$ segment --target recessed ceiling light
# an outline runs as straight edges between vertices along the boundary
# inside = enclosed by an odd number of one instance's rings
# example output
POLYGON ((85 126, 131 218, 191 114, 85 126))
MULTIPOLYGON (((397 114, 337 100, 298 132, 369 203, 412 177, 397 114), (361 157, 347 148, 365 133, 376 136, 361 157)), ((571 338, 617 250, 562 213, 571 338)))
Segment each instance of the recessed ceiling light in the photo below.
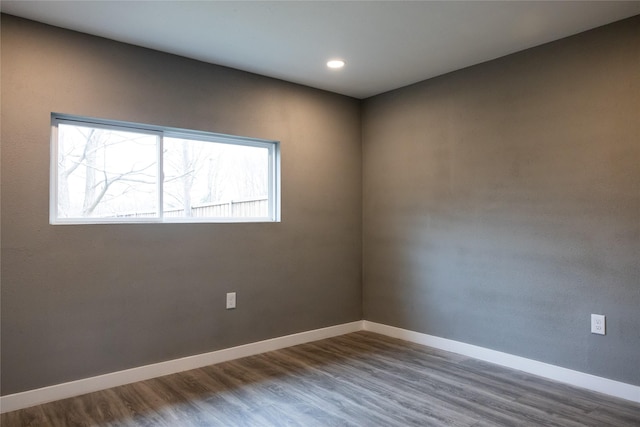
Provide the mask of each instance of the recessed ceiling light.
POLYGON ((331 60, 327 62, 327 67, 334 69, 338 69, 344 67, 345 63, 343 60, 331 60))

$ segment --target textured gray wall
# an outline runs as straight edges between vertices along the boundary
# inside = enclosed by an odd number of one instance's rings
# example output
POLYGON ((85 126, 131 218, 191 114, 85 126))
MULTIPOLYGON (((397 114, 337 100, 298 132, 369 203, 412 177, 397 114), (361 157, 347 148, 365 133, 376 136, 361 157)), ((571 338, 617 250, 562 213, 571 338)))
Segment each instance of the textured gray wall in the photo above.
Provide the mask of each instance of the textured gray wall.
POLYGON ((372 98, 363 104, 364 244, 364 319, 482 346, 640 386, 640 16, 372 98), (590 335, 590 312, 607 315, 607 336, 590 335))
POLYGON ((361 150, 359 101, 271 79, 59 29, 8 16, 2 16, 2 260, 2 394, 11 393, 288 334, 361 319, 361 150), (197 224, 50 226, 48 221, 50 114, 56 112, 217 132, 282 141, 282 222, 257 224, 197 224), (238 291, 238 309, 225 311, 225 292, 238 291))
POLYGON ((358 101, 287 83, 2 16, 2 254, 2 395, 361 318, 361 158, 364 154, 364 303, 366 319, 479 345, 640 385, 640 100, 640 20, 636 18, 366 100, 361 123, 358 101), (201 224, 48 226, 49 130, 51 111, 281 140, 283 156, 283 222, 278 224, 201 224), (607 314, 608 333, 604 338, 588 334, 589 313, 607 314), (238 291, 238 310, 224 311, 224 293, 238 291), (364 153, 360 146, 360 122, 364 132, 364 153))

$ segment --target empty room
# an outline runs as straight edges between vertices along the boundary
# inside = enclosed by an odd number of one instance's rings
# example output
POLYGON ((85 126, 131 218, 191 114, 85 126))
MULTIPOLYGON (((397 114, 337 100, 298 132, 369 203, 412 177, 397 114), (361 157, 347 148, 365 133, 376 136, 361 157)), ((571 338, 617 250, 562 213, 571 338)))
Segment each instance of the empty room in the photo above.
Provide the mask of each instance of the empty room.
POLYGON ((0 213, 1 234, 0 425, 6 426, 640 426, 640 1, 257 1, 3 1, 1 6, 0 213))

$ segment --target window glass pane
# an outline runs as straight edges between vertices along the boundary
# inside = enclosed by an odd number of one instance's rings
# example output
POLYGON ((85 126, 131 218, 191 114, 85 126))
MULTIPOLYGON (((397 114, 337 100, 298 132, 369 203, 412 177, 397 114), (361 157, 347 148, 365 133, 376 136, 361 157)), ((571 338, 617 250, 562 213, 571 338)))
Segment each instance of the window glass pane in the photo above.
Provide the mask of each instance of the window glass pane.
POLYGON ((157 217, 158 181, 157 152, 158 136, 107 128, 100 128, 64 123, 58 124, 57 168, 58 172, 57 205, 57 218, 134 218, 157 217))
POLYGON ((178 217, 187 217, 232 218, 245 217, 264 218, 269 216, 269 150, 265 147, 242 145, 169 137, 164 137, 163 169, 164 168, 163 214, 165 218, 178 217))
POLYGON ((52 152, 50 220, 52 224, 120 223, 137 222, 276 222, 280 221, 279 146, 278 142, 142 124, 52 114, 52 152))

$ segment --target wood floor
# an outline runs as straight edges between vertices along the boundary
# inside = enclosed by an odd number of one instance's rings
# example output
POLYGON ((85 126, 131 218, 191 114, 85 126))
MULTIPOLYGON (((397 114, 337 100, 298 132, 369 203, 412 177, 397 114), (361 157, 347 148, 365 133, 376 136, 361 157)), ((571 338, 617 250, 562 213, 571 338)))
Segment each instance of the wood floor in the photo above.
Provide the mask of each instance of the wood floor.
POLYGON ((1 427, 26 426, 297 426, 303 427, 320 426, 546 426, 640 426, 640 405, 557 383, 476 360, 367 332, 358 332, 342 336, 111 389, 4 414, 0 418, 1 427))

